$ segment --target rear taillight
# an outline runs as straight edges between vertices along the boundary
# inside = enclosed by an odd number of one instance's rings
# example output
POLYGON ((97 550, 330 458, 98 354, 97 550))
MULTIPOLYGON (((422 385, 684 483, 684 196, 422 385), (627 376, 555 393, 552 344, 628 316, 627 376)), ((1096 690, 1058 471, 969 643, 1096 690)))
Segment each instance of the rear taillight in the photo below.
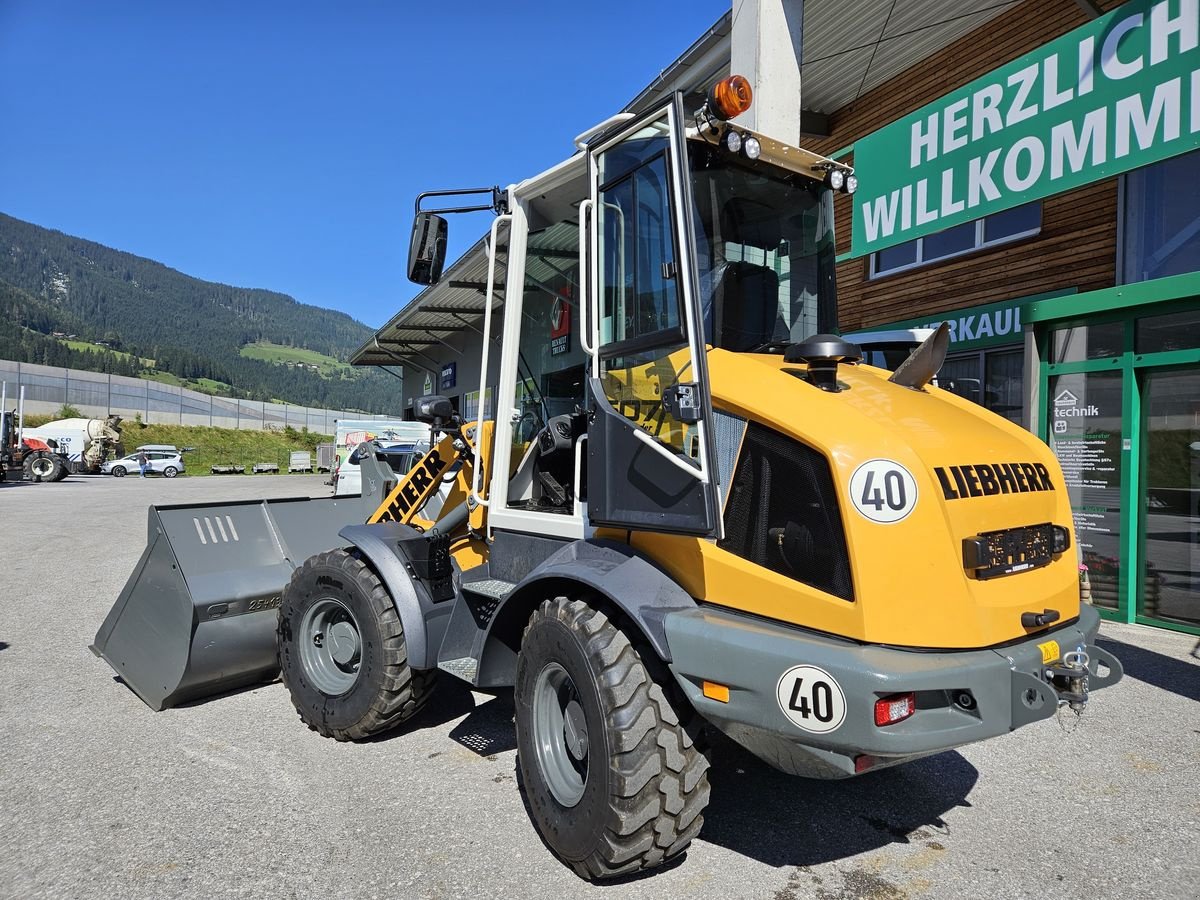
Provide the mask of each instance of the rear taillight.
POLYGON ((915 710, 915 692, 890 695, 877 700, 874 709, 874 718, 876 726, 881 727, 892 725, 911 716, 915 710))

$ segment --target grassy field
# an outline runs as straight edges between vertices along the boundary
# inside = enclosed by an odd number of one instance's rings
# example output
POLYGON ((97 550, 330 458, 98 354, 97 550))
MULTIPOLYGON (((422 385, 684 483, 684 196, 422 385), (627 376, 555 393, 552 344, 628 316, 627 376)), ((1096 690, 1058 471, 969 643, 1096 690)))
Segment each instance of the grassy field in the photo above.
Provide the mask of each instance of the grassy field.
POLYGON ((171 373, 155 371, 145 371, 140 377, 158 382, 192 389, 200 392, 222 396, 228 396, 231 390, 231 386, 225 383, 206 378, 196 379, 183 379, 171 373))
POLYGON ((172 444, 178 447, 193 447, 197 449, 184 455, 184 462, 190 475, 209 475, 211 465, 234 465, 244 468, 262 462, 279 464, 281 474, 287 472, 290 455, 293 451, 312 452, 315 465, 315 449, 318 442, 333 441, 333 437, 293 429, 280 432, 252 431, 192 426, 148 425, 127 422, 122 424, 124 445, 129 453, 142 444, 172 444))
MULTIPOLYGON (((132 355, 126 352, 96 345, 90 342, 61 338, 57 338, 60 343, 74 350, 96 353, 109 352, 120 358, 127 360, 132 359, 132 355)), ((153 368, 155 360, 139 357, 140 364, 149 368, 153 368)))
POLYGON ((350 367, 327 355, 311 350, 280 345, 269 342, 261 341, 241 347, 240 354, 245 357, 278 364, 295 363, 318 366, 322 375, 327 376, 347 369, 350 367))
MULTIPOLYGON (((185 387, 205 393, 220 395, 228 395, 232 387, 226 383, 207 378, 193 379, 185 379, 168 372, 157 371, 154 367, 156 360, 139 357, 139 362, 145 369, 140 376, 145 379, 176 386, 185 387)), ((130 353, 97 346, 89 342, 62 338, 58 338, 59 342, 73 349, 93 353, 108 352, 127 360, 133 359, 130 353)))
MULTIPOLYGON (((316 444, 334 441, 331 436, 291 429, 278 432, 241 430, 193 426, 145 424, 127 420, 121 424, 123 444, 127 453, 132 453, 137 446, 148 444, 169 444, 178 447, 195 447, 183 456, 188 475, 208 476, 213 464, 245 467, 264 462, 279 464, 281 474, 287 472, 290 455, 293 451, 312 452, 314 466, 316 461, 316 444)), ((27 427, 34 427, 59 417, 52 415, 26 417, 27 427)))

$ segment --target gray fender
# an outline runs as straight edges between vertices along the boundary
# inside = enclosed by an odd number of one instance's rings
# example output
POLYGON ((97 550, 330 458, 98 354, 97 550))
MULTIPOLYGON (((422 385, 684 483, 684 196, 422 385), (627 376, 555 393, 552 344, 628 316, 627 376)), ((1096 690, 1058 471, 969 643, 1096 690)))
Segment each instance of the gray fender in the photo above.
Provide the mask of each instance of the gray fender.
POLYGON ((578 594, 581 588, 607 600, 636 625, 662 660, 669 662, 671 658, 664 625, 665 615, 674 611, 694 609, 697 605, 694 599, 668 575, 628 545, 604 540, 579 540, 565 545, 532 570, 510 593, 491 621, 479 671, 490 673, 492 683, 501 683, 497 669, 506 672, 513 665, 524 628, 533 609, 543 600, 557 596, 578 594))
POLYGON ((339 531, 339 537, 360 551, 379 577, 391 596, 402 625, 410 668, 427 669, 436 667, 436 647, 430 647, 425 618, 425 608, 430 606, 427 599, 419 595, 406 566, 406 561, 398 551, 397 539, 412 531, 411 527, 396 522, 348 526, 339 531))

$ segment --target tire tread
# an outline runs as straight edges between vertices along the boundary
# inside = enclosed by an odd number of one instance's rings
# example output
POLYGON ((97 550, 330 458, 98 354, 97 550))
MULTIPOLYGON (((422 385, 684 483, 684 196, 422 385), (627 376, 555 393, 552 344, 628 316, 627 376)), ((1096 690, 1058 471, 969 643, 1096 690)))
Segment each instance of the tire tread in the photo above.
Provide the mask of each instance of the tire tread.
POLYGON ((559 597, 546 601, 532 614, 526 634, 542 620, 558 620, 578 635, 594 668, 595 684, 600 693, 610 745, 613 786, 603 830, 592 852, 584 859, 568 862, 579 876, 590 880, 611 878, 658 866, 683 852, 703 826, 703 811, 709 800, 708 761, 694 738, 699 719, 684 702, 673 703, 667 692, 675 687, 652 649, 635 634, 633 640, 601 611, 581 600, 559 597), (689 713, 681 719, 679 709, 689 713))
MULTIPOLYGON (((382 640, 383 677, 381 686, 365 713, 357 722, 345 727, 330 727, 324 714, 314 719, 289 687, 292 703, 300 717, 310 729, 338 741, 361 740, 397 727, 421 710, 432 691, 436 678, 435 670, 414 670, 409 667, 403 628, 389 592, 358 552, 338 549, 311 556, 295 573, 289 587, 311 577, 314 569, 320 567, 337 568, 361 590, 378 625, 382 640)), ((280 640, 283 640, 283 623, 289 592, 285 590, 280 616, 280 640)), ((330 698, 326 703, 323 713, 336 698, 330 698)))

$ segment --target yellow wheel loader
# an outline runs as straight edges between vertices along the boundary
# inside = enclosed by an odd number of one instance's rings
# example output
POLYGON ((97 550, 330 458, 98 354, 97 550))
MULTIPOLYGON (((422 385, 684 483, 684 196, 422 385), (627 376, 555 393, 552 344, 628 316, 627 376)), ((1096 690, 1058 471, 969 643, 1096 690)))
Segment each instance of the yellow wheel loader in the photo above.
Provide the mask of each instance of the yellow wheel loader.
MULTIPOLYGON (((1089 692, 1121 678, 1120 662, 1094 644, 1099 616, 1081 601, 1066 484, 1054 456, 1034 435, 930 383, 946 352, 946 332, 935 333, 894 373, 862 365, 857 347, 837 338, 832 192, 856 187, 848 167, 729 123, 750 101, 746 80, 731 77, 690 108, 681 94, 645 116, 617 118, 580 138, 578 155, 492 197, 478 411, 464 421, 444 397, 417 400, 416 416, 432 426, 436 443, 401 480, 362 445, 363 497, 151 508, 149 545, 92 647, 155 709, 281 674, 304 723, 336 740, 361 739, 401 724, 435 697, 435 677, 447 673, 482 691, 514 689, 519 760, 533 825, 556 854, 584 878, 604 878, 656 866, 680 854, 699 832, 709 793, 702 729, 717 729, 785 773, 839 779, 979 741, 1087 704, 1089 692), (575 340, 563 339, 563 317, 576 321, 575 340), (482 400, 494 390, 495 416, 482 400)), ((442 276, 448 210, 422 210, 418 199, 408 274, 426 285, 442 276)))

